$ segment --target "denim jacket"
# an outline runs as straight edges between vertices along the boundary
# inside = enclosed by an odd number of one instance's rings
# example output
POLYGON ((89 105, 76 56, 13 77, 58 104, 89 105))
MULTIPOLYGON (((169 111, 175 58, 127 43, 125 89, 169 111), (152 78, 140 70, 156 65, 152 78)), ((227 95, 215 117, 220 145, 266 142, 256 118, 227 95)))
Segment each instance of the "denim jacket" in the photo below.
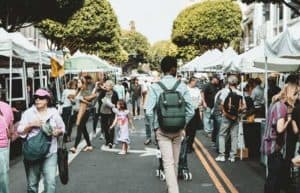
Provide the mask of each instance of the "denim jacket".
MULTIPOLYGON (((159 85, 155 83, 149 87, 148 95, 145 108, 146 112, 146 115, 149 119, 151 129, 155 129, 159 128, 159 123, 158 123, 156 107, 158 102, 159 98, 160 95, 163 91, 159 85)), ((185 100, 186 106, 186 116, 185 121, 186 119, 186 124, 191 120, 194 114, 194 109, 191 101, 192 101, 190 94, 187 87, 184 83, 181 83, 177 88, 176 90, 180 92, 185 100)), ((166 87, 170 89, 174 86, 177 81, 178 80, 174 77, 170 75, 165 75, 161 80, 161 81, 166 87)))

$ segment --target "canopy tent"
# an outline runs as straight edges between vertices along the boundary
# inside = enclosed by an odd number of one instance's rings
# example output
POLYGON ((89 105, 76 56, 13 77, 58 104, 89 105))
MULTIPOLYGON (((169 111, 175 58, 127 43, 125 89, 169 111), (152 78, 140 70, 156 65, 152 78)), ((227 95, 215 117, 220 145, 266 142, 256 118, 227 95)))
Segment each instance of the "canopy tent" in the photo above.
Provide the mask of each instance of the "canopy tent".
POLYGON ((288 28, 283 32, 278 35, 273 39, 265 42, 265 51, 267 56, 287 57, 290 58, 299 58, 300 60, 300 19, 299 21, 295 23, 295 24, 288 28))
POLYGON ((223 51, 222 56, 223 57, 220 57, 216 60, 214 62, 208 63, 202 67, 206 70, 213 71, 221 71, 224 66, 229 65, 231 59, 239 55, 237 53, 232 47, 230 47, 223 51))
MULTIPOLYGON (((251 66, 247 65, 244 65, 243 61, 240 61, 243 60, 239 55, 236 59, 234 59, 236 62, 230 63, 226 65, 222 68, 222 72, 227 73, 233 72, 246 73, 264 73, 265 71, 265 70, 251 66), (237 62, 237 61, 241 60, 239 61, 241 62, 237 62)), ((267 71, 270 72, 272 71, 267 71)))
POLYGON ((77 52, 71 57, 65 61, 64 65, 64 69, 66 73, 70 73, 89 72, 115 72, 116 70, 117 69, 109 64, 109 63, 102 59, 94 55, 90 55, 82 53, 77 52))
POLYGON ((266 58, 262 57, 258 58, 256 58, 254 62, 256 67, 262 69, 266 68, 265 67, 265 63, 267 62, 267 66, 268 70, 270 70, 278 72, 298 72, 300 69, 300 60, 298 59, 281 58, 277 57, 268 57, 266 62, 266 58))
POLYGON ((192 60, 192 61, 188 63, 179 70, 184 71, 197 71, 199 72, 204 71, 206 70, 202 67, 207 65, 210 63, 214 62, 220 58, 221 56, 222 58, 222 53, 221 51, 217 49, 212 49, 214 50, 209 50, 205 52, 205 53, 200 56, 198 56, 192 60))
POLYGON ((275 71, 280 72, 292 72, 300 70, 300 32, 299 34, 300 28, 300 22, 297 23, 290 27, 286 30, 274 38, 275 39, 265 41, 263 55, 258 57, 254 60, 254 65, 259 68, 264 68, 275 71))
MULTIPOLYGON (((8 96, 11 96, 12 96, 12 84, 13 62, 13 58, 17 58, 23 61, 22 67, 23 69, 23 81, 27 80, 25 70, 26 72, 26 64, 24 63, 30 63, 39 64, 40 78, 41 80, 42 68, 42 63, 49 64, 50 62, 49 58, 45 55, 41 53, 41 51, 37 48, 30 42, 20 33, 19 32, 11 33, 6 32, 3 28, 0 28, 0 55, 9 58, 9 89, 8 96), (48 58, 48 63, 47 61, 48 58)), ((9 99, 10 105, 12 102, 12 98, 8 97, 9 99)))
POLYGON ((233 72, 252 73, 263 73, 264 71, 265 70, 255 67, 254 66, 254 59, 258 57, 263 57, 264 55, 264 49, 263 45, 259 45, 259 46, 253 48, 244 53, 237 56, 235 56, 226 61, 225 60, 224 66, 222 70, 223 71, 227 73, 229 72, 233 72))

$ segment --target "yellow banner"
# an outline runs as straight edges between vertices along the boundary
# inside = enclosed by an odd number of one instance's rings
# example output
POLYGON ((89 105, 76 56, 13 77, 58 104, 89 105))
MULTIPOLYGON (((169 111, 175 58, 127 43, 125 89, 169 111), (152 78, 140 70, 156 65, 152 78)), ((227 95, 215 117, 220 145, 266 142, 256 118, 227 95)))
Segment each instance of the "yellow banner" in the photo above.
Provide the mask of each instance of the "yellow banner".
POLYGON ((58 61, 53 58, 51 58, 51 77, 58 78, 56 77, 60 77, 64 75, 64 69, 62 65, 60 65, 58 61))

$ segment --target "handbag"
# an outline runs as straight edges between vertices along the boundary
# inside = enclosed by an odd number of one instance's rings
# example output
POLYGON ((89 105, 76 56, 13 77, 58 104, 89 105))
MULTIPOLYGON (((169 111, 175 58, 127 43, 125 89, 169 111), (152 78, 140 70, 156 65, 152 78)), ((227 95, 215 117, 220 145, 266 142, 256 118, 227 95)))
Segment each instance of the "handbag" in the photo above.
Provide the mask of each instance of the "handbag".
POLYGON ((58 164, 59 176, 62 184, 66 185, 68 183, 69 179, 69 175, 68 160, 68 151, 66 145, 64 141, 61 136, 61 138, 59 138, 59 144, 57 153, 58 157, 58 164))
POLYGON ((50 124, 50 117, 46 122, 40 129, 37 135, 34 136, 28 139, 23 143, 22 150, 23 155, 25 160, 30 162, 41 161, 44 159, 49 152, 51 144, 52 136, 52 132, 53 128, 50 124))
POLYGON ((28 161, 39 161, 44 159, 49 152, 51 144, 51 136, 47 136, 43 130, 44 129, 40 129, 39 133, 36 135, 30 138, 23 143, 22 150, 23 155, 25 160, 28 161))

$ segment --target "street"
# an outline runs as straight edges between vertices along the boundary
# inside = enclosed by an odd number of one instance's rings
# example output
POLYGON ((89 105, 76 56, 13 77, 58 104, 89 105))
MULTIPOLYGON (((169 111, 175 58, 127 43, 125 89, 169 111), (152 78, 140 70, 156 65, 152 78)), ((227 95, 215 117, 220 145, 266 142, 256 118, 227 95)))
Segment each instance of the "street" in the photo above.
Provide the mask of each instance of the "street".
MULTIPOLYGON (((152 144, 145 149, 144 142, 144 124, 143 120, 135 120, 136 130, 131 135, 130 153, 125 156, 118 155, 114 150, 109 150, 103 147, 104 140, 99 140, 99 129, 97 137, 94 136, 92 143, 94 147, 94 151, 90 153, 81 152, 75 157, 70 152, 68 160, 72 159, 69 169, 70 177, 68 185, 61 185, 59 178, 57 178, 58 185, 57 190, 58 193, 97 193, 101 192, 108 193, 165 193, 166 189, 165 182, 161 181, 156 175, 156 170, 158 163, 155 152, 156 146, 152 144)), ((263 185, 264 179, 263 174, 264 168, 253 161, 238 161, 235 163, 226 162, 218 165, 213 159, 211 161, 199 146, 199 142, 203 145, 207 152, 212 158, 216 155, 210 147, 210 143, 207 137, 202 134, 202 131, 198 131, 195 153, 188 154, 188 160, 189 168, 192 173, 193 177, 192 181, 179 180, 180 190, 183 193, 196 193, 200 192, 209 193, 227 192, 256 193, 263 192, 263 185), (219 169, 215 169, 214 165, 219 166, 219 169)), ((10 188, 12 193, 21 193, 26 192, 26 178, 22 159, 19 158, 13 162, 10 171, 10 188)), ((68 148, 72 146, 76 132, 73 132, 73 141, 68 144, 68 148)), ((80 147, 84 147, 85 142, 81 142, 80 147)), ((91 130, 91 126, 89 122, 88 128, 91 130)), ((44 187, 40 186, 40 193, 44 187)))

